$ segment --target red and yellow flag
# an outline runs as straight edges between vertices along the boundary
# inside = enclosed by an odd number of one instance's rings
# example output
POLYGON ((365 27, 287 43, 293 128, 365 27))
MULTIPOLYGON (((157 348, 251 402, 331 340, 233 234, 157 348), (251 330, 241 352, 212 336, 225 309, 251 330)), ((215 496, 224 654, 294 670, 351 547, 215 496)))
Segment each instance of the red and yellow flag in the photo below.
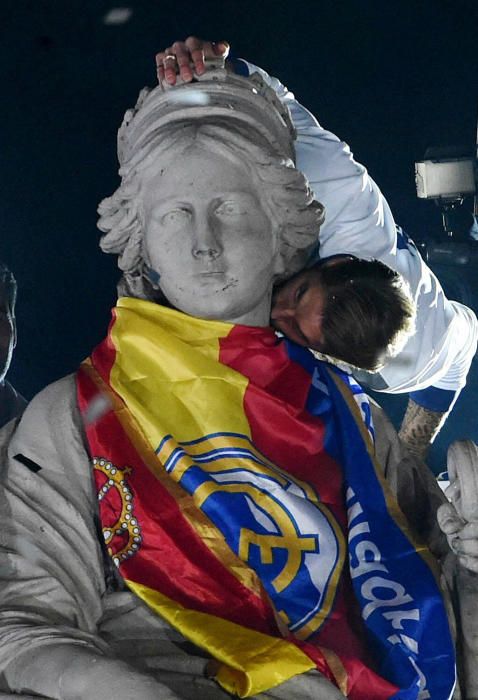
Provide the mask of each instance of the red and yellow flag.
MULTIPOLYGON (((254 328, 193 318, 142 300, 122 298, 115 309, 109 335, 78 372, 79 402, 84 414, 100 392, 107 395, 112 409, 85 427, 94 465, 102 527, 107 549, 130 589, 190 640, 220 662, 217 680, 225 689, 242 697, 252 696, 316 667, 348 696, 356 700, 394 698, 399 685, 380 676, 367 650, 366 631, 348 570, 347 519, 343 452, 349 448, 338 438, 340 418, 331 394, 338 382, 342 393, 349 393, 354 422, 362 422, 348 383, 322 366, 318 375, 291 358, 287 346, 270 328, 254 328)), ((355 459, 371 460, 373 448, 363 424, 349 449, 355 459)))

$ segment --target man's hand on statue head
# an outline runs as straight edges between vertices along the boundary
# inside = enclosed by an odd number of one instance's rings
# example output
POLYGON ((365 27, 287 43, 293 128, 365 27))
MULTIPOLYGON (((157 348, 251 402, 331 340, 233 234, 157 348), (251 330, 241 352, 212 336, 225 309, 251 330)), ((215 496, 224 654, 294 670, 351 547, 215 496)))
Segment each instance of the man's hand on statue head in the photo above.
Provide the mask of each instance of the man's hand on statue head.
POLYGON ((200 39, 196 37, 190 36, 184 41, 175 41, 171 46, 156 54, 156 64, 158 80, 160 83, 164 81, 171 85, 176 83, 178 74, 184 82, 191 82, 194 74, 201 75, 206 71, 205 59, 220 57, 227 58, 229 51, 229 44, 225 41, 213 42, 200 39))

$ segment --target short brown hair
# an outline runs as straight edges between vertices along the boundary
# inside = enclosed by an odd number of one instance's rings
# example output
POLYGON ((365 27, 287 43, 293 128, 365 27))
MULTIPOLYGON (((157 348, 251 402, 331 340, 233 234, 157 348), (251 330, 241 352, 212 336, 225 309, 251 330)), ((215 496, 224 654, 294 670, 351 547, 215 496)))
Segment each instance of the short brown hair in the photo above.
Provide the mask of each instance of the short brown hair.
POLYGON ((325 297, 324 309, 321 327, 322 337, 320 352, 359 368, 374 371, 383 365, 386 358, 397 354, 414 331, 415 307, 406 283, 400 274, 377 260, 346 258, 338 264, 329 265, 318 263, 314 266, 318 273, 325 297))

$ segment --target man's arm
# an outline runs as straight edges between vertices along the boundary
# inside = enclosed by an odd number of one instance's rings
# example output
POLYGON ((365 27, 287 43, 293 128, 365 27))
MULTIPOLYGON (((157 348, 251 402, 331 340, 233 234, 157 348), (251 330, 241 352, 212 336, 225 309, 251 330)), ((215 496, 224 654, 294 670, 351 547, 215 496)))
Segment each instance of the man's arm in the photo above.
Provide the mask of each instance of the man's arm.
MULTIPOLYGON (((229 61, 235 71, 245 75, 257 71, 289 108, 297 131, 296 152, 297 167, 304 172, 318 200, 325 205, 326 217, 320 231, 320 258, 346 252, 364 258, 376 258, 402 274, 409 286, 417 308, 416 325, 417 330, 397 357, 391 358, 379 373, 360 372, 356 375, 360 382, 375 390, 390 393, 412 393, 401 435, 413 451, 422 455, 442 424, 463 386, 477 345, 478 323, 475 314, 465 306, 447 299, 438 280, 425 263, 414 244, 396 225, 389 207, 375 182, 369 176, 364 166, 356 162, 348 146, 333 134, 322 127, 312 114, 295 100, 294 96, 280 81, 254 65, 240 59, 229 61)), ((178 70, 184 81, 192 80, 191 65, 199 73, 205 70, 204 58, 227 57, 230 49, 227 42, 213 43, 190 37, 184 42, 177 42, 156 56, 159 78, 173 84, 178 70)))
POLYGON ((297 131, 296 150, 296 167, 305 174, 316 197, 326 208, 326 218, 320 229, 320 257, 326 257, 338 253, 353 254, 360 257, 380 259, 395 252, 396 244, 395 222, 390 209, 379 188, 369 175, 366 168, 355 160, 348 145, 331 132, 323 128, 312 114, 295 99, 294 95, 276 78, 270 76, 262 69, 241 59, 234 63, 237 70, 241 70, 241 65, 247 68, 247 74, 258 72, 267 84, 274 89, 279 98, 289 108, 294 125, 297 131))
POLYGON ((355 161, 349 148, 334 135, 322 128, 313 115, 295 100, 294 95, 276 79, 269 76, 261 69, 244 61, 240 61, 249 73, 257 71, 289 108, 297 133, 296 150, 297 166, 306 175, 317 198, 325 205, 326 219, 320 230, 320 257, 349 252, 361 257, 378 259, 402 274, 409 285, 417 308, 416 331, 398 357, 391 359, 379 374, 360 373, 359 380, 375 390, 390 393, 411 393, 399 436, 414 454, 424 457, 430 444, 438 433, 465 383, 471 362, 476 351, 478 326, 475 314, 465 306, 447 299, 437 278, 425 263, 414 244, 395 223, 389 207, 375 182, 371 179, 363 166, 355 161))

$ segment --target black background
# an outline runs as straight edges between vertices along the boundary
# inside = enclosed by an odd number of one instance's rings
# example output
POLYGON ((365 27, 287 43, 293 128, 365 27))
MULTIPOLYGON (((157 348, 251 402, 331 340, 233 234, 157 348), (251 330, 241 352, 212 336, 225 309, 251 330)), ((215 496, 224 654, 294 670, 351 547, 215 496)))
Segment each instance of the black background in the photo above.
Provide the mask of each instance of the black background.
MULTIPOLYGON (((75 369, 79 362, 104 335, 115 296, 116 262, 99 252, 96 225, 96 204, 117 187, 115 135, 125 109, 133 104, 141 86, 154 83, 154 53, 189 34, 215 39, 228 39, 236 52, 281 78, 324 125, 350 144, 358 160, 364 163, 385 194, 398 221, 414 238, 440 232, 440 216, 433 204, 416 199, 414 183, 414 161, 422 158, 427 146, 461 143, 472 149, 475 142, 478 99, 478 5, 475 0, 425 0, 263 1, 183 2, 135 0, 115 3, 98 0, 37 0, 33 2, 0 0, 0 79, 2 87, 2 107, 0 115, 0 257, 15 271, 19 284, 18 322, 19 340, 10 379, 28 398, 49 382, 75 369), (128 6, 134 12, 124 25, 106 26, 102 18, 114 6, 128 6)), ((434 469, 441 469, 444 448, 450 440, 464 436, 478 438, 474 398, 478 383, 476 364, 461 400, 433 452, 434 469)), ((467 295, 467 301, 475 306, 476 269, 458 270, 463 286, 453 296, 467 295)), ((404 402, 386 402, 396 422, 404 402)))

